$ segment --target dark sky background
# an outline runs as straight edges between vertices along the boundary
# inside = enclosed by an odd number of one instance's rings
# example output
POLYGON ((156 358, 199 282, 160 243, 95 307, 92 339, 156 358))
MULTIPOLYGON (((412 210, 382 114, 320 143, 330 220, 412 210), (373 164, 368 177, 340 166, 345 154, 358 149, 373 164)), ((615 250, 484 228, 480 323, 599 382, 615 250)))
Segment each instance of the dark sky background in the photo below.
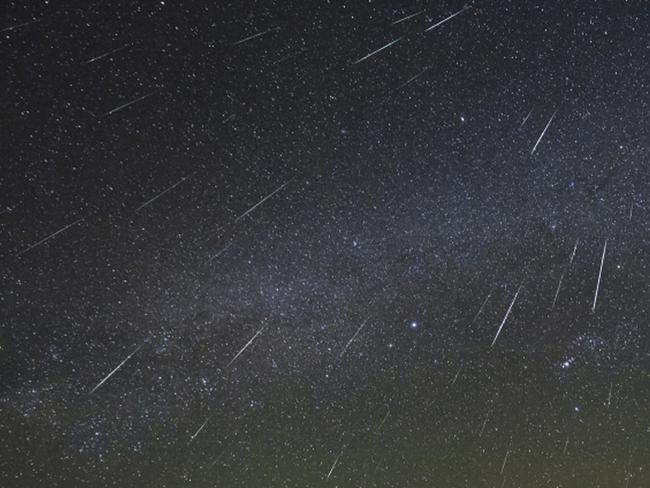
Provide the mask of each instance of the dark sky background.
POLYGON ((642 487, 650 484, 650 238, 648 150, 650 9, 643 1, 329 1, 5 1, 0 9, 0 52, 3 93, 0 103, 0 487, 26 487, 642 487))

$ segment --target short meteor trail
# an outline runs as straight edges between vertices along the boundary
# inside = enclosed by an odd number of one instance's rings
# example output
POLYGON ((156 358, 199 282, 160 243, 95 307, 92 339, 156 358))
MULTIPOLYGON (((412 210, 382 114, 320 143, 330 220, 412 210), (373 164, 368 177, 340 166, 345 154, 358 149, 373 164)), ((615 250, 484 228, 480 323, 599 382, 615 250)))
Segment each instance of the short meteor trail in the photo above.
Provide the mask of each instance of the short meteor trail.
POLYGON ((481 437, 484 431, 489 418, 489 414, 487 414, 485 419, 483 423, 480 431, 478 436, 481 437))
POLYGON ((18 24, 4 28, 0 29, 0 32, 7 32, 15 30, 32 24, 37 23, 41 21, 41 19, 36 19, 38 20, 34 20, 18 24))
POLYGON ((261 200, 256 204, 250 208, 245 212, 235 219, 235 223, 240 220, 249 214, 266 201, 280 191, 290 183, 294 178, 287 181, 275 190, 261 200))
POLYGON ((359 59, 352 64, 357 64, 371 57, 388 48, 403 39, 406 36, 401 36, 376 50, 359 59))
POLYGON ((94 118, 96 119, 97 117, 97 115, 90 110, 85 107, 81 106, 81 109, 88 113, 89 114, 94 118))
POLYGON ((213 256, 209 258, 208 262, 211 262, 227 251, 233 244, 233 242, 231 242, 213 256))
POLYGON ((461 371, 462 367, 461 365, 457 371, 451 384, 452 387, 456 382, 461 371))
POLYGON ((191 176, 192 175, 188 175, 180 179, 180 180, 164 190, 151 199, 147 201, 134 210, 136 211, 136 212, 147 206, 164 195, 165 194, 173 189, 179 185, 191 176))
POLYGON ((273 31, 279 30, 281 28, 278 26, 266 30, 252 35, 235 42, 233 45, 234 46, 241 44, 256 38, 264 35, 273 31))
POLYGON ((520 127, 521 128, 523 127, 531 115, 533 111, 533 109, 531 109, 527 115, 526 115, 521 124, 520 127))
POLYGON ((468 6, 465 6, 460 10, 450 15, 444 19, 440 21, 426 29, 425 30, 424 32, 427 32, 445 23, 458 15, 459 15, 470 8, 472 8, 468 6))
POLYGON ((81 218, 74 222, 65 226, 57 231, 51 234, 16 254, 16 257, 20 256, 46 242, 60 234, 69 228, 75 225, 84 220, 85 219, 81 218))
POLYGON ((226 367, 228 367, 247 349, 253 342, 263 331, 266 327, 266 325, 265 325, 259 329, 254 335, 243 347, 231 360, 227 365, 226 367))
POLYGON ((555 307, 556 303, 560 290, 565 273, 564 274, 564 271, 560 277, 556 291, 553 301, 552 306, 552 311, 555 307))
POLYGON ((598 297, 601 280, 604 262, 606 253, 607 245, 607 241, 605 241, 602 254, 599 272, 596 288, 593 302, 592 307, 592 313, 596 312, 595 311, 598 297))
POLYGON ((212 468, 222 458, 226 452, 227 451, 222 451, 212 462, 208 467, 208 469, 212 468))
POLYGON ((122 50, 128 47, 128 43, 127 45, 113 49, 100 55, 94 57, 82 62, 81 65, 86 65, 109 56, 122 50))
POLYGON ((523 285, 523 281, 514 296, 512 301, 503 319, 497 332, 491 345, 492 348, 496 342, 505 323, 516 301, 521 289, 523 285))
POLYGON ((135 354, 141 349, 143 345, 140 345, 132 352, 106 376, 90 391, 90 394, 94 393, 101 386, 115 373, 135 354))
POLYGON ((502 476, 509 456, 510 450, 508 449, 505 455, 500 472, 500 473, 502 476))
POLYGON ((403 22, 415 17, 423 13, 425 11, 423 10, 417 12, 406 16, 395 21, 390 24, 392 25, 396 25, 403 22))
POLYGON ((474 317, 472 321, 472 323, 476 323, 475 322, 483 310, 484 308, 491 296, 491 292, 490 291, 480 307, 478 311, 474 317))
POLYGON ((410 78, 398 86, 398 89, 400 89, 404 87, 414 81, 425 73, 428 69, 429 68, 426 68, 422 70, 422 71, 415 75, 410 78))
POLYGON ((613 382, 610 382, 609 395, 608 393, 607 404, 607 408, 609 408, 611 406, 612 396, 613 382))
POLYGON ((211 417, 208 417, 193 435, 192 435, 188 444, 191 444, 194 440, 204 428, 207 424, 210 418, 211 417))
POLYGON ((579 242, 579 238, 577 238, 571 255, 570 258, 569 265, 572 265, 574 260, 579 242))
POLYGON ((378 432, 382 427, 388 418, 390 414, 390 408, 391 407, 387 406, 387 411, 386 413, 380 422, 375 429, 375 432, 378 432))
POLYGON ((117 107, 103 114, 102 117, 106 117, 111 115, 132 105, 149 97, 153 95, 153 92, 151 92, 124 104, 117 107))
POLYGON ((327 475, 326 480, 330 480, 329 479, 335 468, 343 452, 342 448, 340 452, 334 461, 327 475))
POLYGON ((365 325, 368 322, 369 318, 366 318, 359 327, 340 353, 339 358, 341 358, 344 354, 349 346, 354 340, 365 325))
POLYGON ((531 155, 533 154, 544 136, 550 125, 556 115, 557 111, 555 111, 547 123, 536 143, 531 151, 531 155))
POLYGON ((567 449, 569 442, 569 436, 568 434, 564 445, 563 452, 563 454, 566 455, 567 449))

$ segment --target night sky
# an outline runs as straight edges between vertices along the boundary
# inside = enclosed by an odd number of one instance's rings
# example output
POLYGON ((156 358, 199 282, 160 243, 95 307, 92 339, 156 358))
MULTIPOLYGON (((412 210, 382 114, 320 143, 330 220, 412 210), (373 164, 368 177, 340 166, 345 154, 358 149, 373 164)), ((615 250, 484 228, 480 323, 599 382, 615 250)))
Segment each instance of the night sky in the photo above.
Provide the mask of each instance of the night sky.
POLYGON ((468 1, 370 0, 66 1, 4 1, 0 11, 1 100, 0 105, 0 487, 18 487, 396 487, 650 487, 650 129, 650 6, 645 1, 468 1))

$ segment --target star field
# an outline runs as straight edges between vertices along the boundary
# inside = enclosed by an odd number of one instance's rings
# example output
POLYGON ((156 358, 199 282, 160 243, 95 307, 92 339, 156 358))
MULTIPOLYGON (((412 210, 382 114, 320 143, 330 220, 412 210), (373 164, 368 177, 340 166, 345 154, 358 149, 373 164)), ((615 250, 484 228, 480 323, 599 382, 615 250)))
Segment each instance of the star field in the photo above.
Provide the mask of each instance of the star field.
POLYGON ((0 487, 105 487, 642 487, 650 484, 650 252, 648 149, 650 11, 644 2, 388 1, 111 1, 8 1, 0 17, 0 52, 5 93, 1 103, 0 244, 0 487))

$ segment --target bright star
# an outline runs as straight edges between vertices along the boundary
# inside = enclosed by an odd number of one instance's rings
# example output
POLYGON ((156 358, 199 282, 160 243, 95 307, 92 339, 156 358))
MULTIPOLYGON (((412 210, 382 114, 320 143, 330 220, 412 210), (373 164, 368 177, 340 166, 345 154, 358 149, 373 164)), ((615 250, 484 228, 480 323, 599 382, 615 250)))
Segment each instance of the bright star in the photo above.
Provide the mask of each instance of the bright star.
POLYGON ((570 357, 566 359, 560 365, 562 369, 567 369, 572 366, 576 359, 575 357, 570 357))

